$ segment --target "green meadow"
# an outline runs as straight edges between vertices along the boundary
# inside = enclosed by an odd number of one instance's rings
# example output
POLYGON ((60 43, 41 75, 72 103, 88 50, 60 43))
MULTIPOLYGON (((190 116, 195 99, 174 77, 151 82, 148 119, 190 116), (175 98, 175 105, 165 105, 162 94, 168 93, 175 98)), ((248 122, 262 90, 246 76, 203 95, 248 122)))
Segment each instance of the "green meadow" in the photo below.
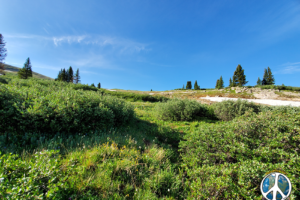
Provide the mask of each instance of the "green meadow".
POLYGON ((268 106, 258 105, 241 100, 235 101, 227 101, 206 105, 179 95, 174 98, 163 97, 156 92, 152 95, 118 90, 114 92, 82 84, 75 84, 32 77, 28 79, 18 79, 15 73, 7 72, 5 76, 0 76, 0 199, 60 199, 64 200, 95 199, 251 199, 261 200, 260 184, 265 174, 275 169, 284 171, 292 183, 292 199, 300 199, 300 108, 284 106, 268 106))

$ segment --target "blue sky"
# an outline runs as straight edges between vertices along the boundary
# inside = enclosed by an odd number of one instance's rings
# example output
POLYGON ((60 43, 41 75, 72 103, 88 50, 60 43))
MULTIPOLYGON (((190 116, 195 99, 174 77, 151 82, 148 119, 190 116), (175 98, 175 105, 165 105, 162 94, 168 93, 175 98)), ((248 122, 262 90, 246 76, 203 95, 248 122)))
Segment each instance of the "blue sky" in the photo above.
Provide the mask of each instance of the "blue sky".
POLYGON ((162 0, 116 0, 112 1, 92 0, 78 1, 54 0, 50 1, 42 0, 0 0, 1 9, 0 16, 0 32, 4 37, 8 54, 4 62, 22 68, 27 56, 31 59, 33 71, 43 74, 52 78, 56 78, 60 69, 72 67, 75 72, 79 68, 81 83, 97 85, 99 81, 103 88, 148 91, 161 91, 181 88, 188 81, 192 81, 192 85, 197 81, 201 88, 214 88, 217 80, 222 75, 226 87, 238 64, 242 65, 249 85, 255 85, 258 77, 262 78, 265 68, 270 67, 275 79, 275 85, 300 86, 300 0, 253 0, 249 1, 237 0, 192 1, 162 0))

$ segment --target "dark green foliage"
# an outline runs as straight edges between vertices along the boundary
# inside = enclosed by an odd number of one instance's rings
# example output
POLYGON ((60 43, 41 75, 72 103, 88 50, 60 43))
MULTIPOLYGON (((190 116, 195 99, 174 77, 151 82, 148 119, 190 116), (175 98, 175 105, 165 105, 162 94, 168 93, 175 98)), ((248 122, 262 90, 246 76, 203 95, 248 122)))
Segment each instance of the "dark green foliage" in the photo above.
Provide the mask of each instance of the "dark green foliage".
POLYGON ((233 83, 231 78, 230 77, 229 83, 229 87, 233 87, 233 83))
POLYGON ((7 55, 7 49, 5 47, 6 42, 5 44, 4 39, 4 38, 2 34, 0 34, 0 64, 3 63, 4 60, 7 55))
POLYGON ((0 83, 4 84, 8 84, 7 80, 6 79, 0 78, 0 83))
POLYGON ((91 86, 94 87, 95 87, 94 83, 92 83, 91 86))
POLYGON ((243 115, 245 112, 251 110, 252 108, 254 112, 258 113, 259 111, 259 106, 251 102, 251 103, 245 100, 238 99, 237 101, 232 100, 228 100, 216 103, 212 105, 214 112, 218 119, 225 121, 229 121, 235 118, 236 117, 243 115))
POLYGON ((71 66, 70 66, 67 72, 67 80, 65 81, 73 83, 73 79, 74 75, 73 74, 73 70, 71 66))
POLYGON ((101 86, 100 81, 97 86, 97 88, 99 88, 100 90, 101 86))
POLYGON ((275 80, 273 75, 272 74, 271 70, 268 66, 267 72, 268 76, 267 77, 267 84, 270 85, 274 85, 275 84, 275 80))
POLYGON ((200 90, 200 86, 198 86, 197 81, 196 79, 194 86, 194 90, 200 90))
POLYGON ((192 86, 191 81, 187 81, 186 89, 192 89, 192 86))
POLYGON ((206 106, 196 101, 192 101, 187 99, 179 99, 175 98, 168 101, 164 103, 160 103, 156 105, 155 109, 156 111, 156 117, 161 120, 168 121, 189 121, 194 119, 198 116, 202 116, 211 115, 208 110, 206 106))
POLYGON ((275 80, 273 75, 272 74, 271 70, 268 66, 268 69, 264 69, 264 73, 263 78, 262 85, 273 85, 275 84, 275 80))
POLYGON ((217 82, 217 89, 221 89, 224 88, 224 82, 222 78, 222 75, 219 80, 217 82))
POLYGON ((152 92, 152 89, 151 90, 152 92))
POLYGON ((300 185, 300 164, 299 153, 294 149, 299 149, 300 137, 299 123, 300 119, 299 114, 294 114, 274 115, 270 112, 256 114, 248 111, 248 113, 227 123, 219 123, 213 126, 207 125, 199 127, 199 129, 185 135, 179 146, 183 161, 182 167, 186 168, 190 178, 189 182, 191 190, 191 195, 188 199, 207 199, 213 197, 216 199, 261 199, 260 184, 262 179, 267 172, 276 169, 284 171, 291 180, 294 189, 292 191, 293 199, 300 199, 299 187, 300 185))
POLYGON ((261 85, 268 85, 267 82, 267 81, 264 77, 261 83, 261 85))
POLYGON ((216 84, 215 88, 218 89, 219 87, 219 80, 220 82, 219 78, 216 83, 216 84))
POLYGON ((246 75, 244 75, 244 70, 243 70, 241 65, 239 64, 236 69, 234 73, 233 80, 233 86, 236 87, 234 86, 239 86, 241 87, 248 83, 248 81, 246 81, 246 75))
POLYGON ((262 82, 258 76, 257 85, 262 85, 262 82))
POLYGON ((81 81, 80 80, 79 70, 78 68, 74 77, 74 83, 77 84, 81 81))
POLYGON ((32 77, 32 68, 30 60, 30 58, 27 58, 26 63, 25 61, 24 66, 23 68, 19 70, 18 75, 19 78, 22 79, 26 79, 30 77, 32 77))

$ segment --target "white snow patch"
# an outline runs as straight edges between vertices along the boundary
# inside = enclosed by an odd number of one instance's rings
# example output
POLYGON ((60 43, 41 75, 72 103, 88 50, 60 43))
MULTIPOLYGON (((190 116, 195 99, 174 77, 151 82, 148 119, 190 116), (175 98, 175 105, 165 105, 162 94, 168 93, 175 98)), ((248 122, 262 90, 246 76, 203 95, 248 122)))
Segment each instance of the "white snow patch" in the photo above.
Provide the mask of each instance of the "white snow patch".
MULTIPOLYGON (((300 102, 292 101, 277 100, 271 99, 243 99, 241 100, 246 100, 250 102, 265 104, 269 105, 278 106, 293 106, 298 107, 300 106, 300 102)), ((220 101, 229 100, 238 100, 238 98, 234 98, 218 97, 203 97, 199 99, 207 99, 211 101, 222 102, 220 101)))

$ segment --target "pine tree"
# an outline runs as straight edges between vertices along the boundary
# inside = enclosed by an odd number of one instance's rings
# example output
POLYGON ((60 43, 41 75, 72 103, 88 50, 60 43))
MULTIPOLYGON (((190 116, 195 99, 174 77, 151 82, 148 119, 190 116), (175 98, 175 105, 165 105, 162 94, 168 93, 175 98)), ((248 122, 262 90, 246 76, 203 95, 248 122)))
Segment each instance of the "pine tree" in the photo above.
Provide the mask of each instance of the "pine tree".
POLYGON ((78 68, 74 77, 74 80, 77 85, 79 81, 80 82, 79 70, 78 68))
POLYGON ((219 80, 218 87, 218 89, 220 89, 224 88, 224 82, 222 78, 222 75, 219 80))
POLYGON ((268 75, 267 81, 268 85, 274 85, 275 84, 275 80, 273 75, 272 74, 271 69, 268 67, 267 71, 268 75))
POLYGON ((4 70, 4 62, 3 62, 5 58, 7 55, 6 51, 7 53, 7 51, 5 47, 6 42, 5 44, 3 36, 4 35, 0 34, 0 73, 4 75, 5 75, 4 70))
POLYGON ((269 79, 268 75, 268 71, 265 67, 264 71, 263 80, 262 81, 262 85, 268 85, 268 79, 269 79))
POLYGON ((232 87, 233 83, 232 84, 232 79, 230 77, 229 83, 230 81, 229 86, 230 87, 232 87))
POLYGON ((244 70, 243 70, 241 65, 239 64, 237 67, 235 73, 234 71, 233 81, 233 85, 237 86, 241 86, 239 87, 243 86, 249 82, 247 81, 246 80, 246 75, 244 75, 244 70))
POLYGON ((181 89, 184 89, 184 85, 183 83, 183 88, 181 89))
POLYGON ((92 83, 91 86, 94 87, 95 87, 94 83, 92 83))
POLYGON ((200 88, 200 86, 198 86, 197 81, 196 79, 194 86, 194 90, 199 90, 200 88))
POLYGON ((152 92, 152 89, 151 90, 152 92))
POLYGON ((70 66, 67 72, 67 82, 69 82, 73 83, 73 78, 74 74, 73 76, 73 70, 71 66, 70 66))
POLYGON ((20 71, 19 69, 18 76, 18 77, 22 79, 26 79, 30 77, 32 77, 32 68, 30 60, 30 58, 27 58, 26 62, 25 62, 23 67, 20 71))
POLYGON ((262 82, 260 78, 258 76, 257 85, 262 85, 262 82))
POLYGON ((219 78, 216 83, 216 84, 215 88, 218 89, 219 89, 219 78))
POLYGON ((66 71, 64 67, 64 69, 62 71, 61 77, 62 76, 61 80, 64 81, 68 80, 67 79, 67 75, 68 76, 66 71))
POLYGON ((100 90, 101 86, 100 81, 97 86, 100 90))
POLYGON ((192 89, 192 86, 191 81, 187 81, 186 89, 192 89))

